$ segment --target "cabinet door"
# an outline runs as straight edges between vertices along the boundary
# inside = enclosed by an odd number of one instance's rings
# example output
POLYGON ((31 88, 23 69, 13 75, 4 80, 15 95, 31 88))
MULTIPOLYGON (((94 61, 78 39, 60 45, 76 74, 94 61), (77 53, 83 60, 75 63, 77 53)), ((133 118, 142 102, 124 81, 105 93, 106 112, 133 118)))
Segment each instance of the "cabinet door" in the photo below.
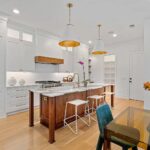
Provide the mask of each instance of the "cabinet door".
POLYGON ((0 17, 0 34, 1 36, 5 36, 6 32, 6 20, 5 22, 2 18, 2 21, 0 17))
POLYGON ((8 39, 7 44, 7 70, 10 71, 18 71, 22 70, 22 58, 21 45, 19 41, 19 40, 8 39))
POLYGON ((22 42, 22 69, 26 71, 35 71, 35 63, 34 59, 35 55, 35 47, 31 44, 26 42, 22 42))
POLYGON ((5 70, 5 42, 4 42, 5 40, 3 36, 0 36, 0 116, 3 115, 4 111, 5 113, 5 75, 6 77, 5 70))

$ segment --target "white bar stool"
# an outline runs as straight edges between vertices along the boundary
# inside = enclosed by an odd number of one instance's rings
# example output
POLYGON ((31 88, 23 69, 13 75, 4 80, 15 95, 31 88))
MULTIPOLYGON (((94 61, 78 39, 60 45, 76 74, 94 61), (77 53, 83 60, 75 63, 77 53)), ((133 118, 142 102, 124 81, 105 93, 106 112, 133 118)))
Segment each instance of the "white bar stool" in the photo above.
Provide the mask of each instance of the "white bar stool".
POLYGON ((102 100, 104 103, 105 99, 104 101, 104 95, 93 95, 91 96, 86 97, 89 99, 87 100, 92 100, 92 107, 89 109, 93 111, 92 112, 95 110, 96 110, 94 107, 94 102, 96 106, 96 108, 98 107, 102 100), (99 104, 98 103, 99 101, 99 104))
POLYGON ((75 100, 66 102, 65 112, 64 119, 64 126, 65 126, 67 125, 73 133, 77 134, 78 132, 78 118, 82 120, 81 121, 87 125, 88 126, 90 126, 90 120, 91 122, 90 118, 89 107, 89 102, 84 100, 77 99, 75 100), (78 114, 78 106, 82 106, 80 105, 85 105, 85 115, 89 116, 88 117, 88 122, 87 122, 81 118, 78 114), (75 115, 73 115, 69 117, 67 117, 67 112, 68 104, 76 106, 75 107, 75 115), (73 129, 70 125, 71 124, 67 123, 67 120, 71 118, 72 118, 75 117, 75 132, 73 129))
MULTIPOLYGON (((103 95, 91 95, 93 96, 89 96, 86 98, 90 101, 92 101, 92 107, 91 105, 90 110, 92 110, 91 114, 92 113, 95 111, 96 114, 96 111, 97 107, 101 104, 102 100, 104 104, 105 100, 105 96, 103 95), (95 103, 96 109, 94 106, 95 103), (98 102, 99 102, 99 103, 98 104, 98 102)), ((91 118, 92 120, 96 121, 96 119, 91 116, 91 118)))
POLYGON ((105 100, 106 96, 110 96, 115 95, 115 92, 105 92, 103 93, 104 97, 105 100))

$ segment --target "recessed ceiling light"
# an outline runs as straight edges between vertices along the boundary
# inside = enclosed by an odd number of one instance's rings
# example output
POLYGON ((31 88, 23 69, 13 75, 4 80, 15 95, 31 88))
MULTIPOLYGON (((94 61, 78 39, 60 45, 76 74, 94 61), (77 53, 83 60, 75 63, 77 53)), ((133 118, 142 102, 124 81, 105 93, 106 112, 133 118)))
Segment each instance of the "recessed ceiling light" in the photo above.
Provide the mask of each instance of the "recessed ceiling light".
POLYGON ((13 9, 13 13, 16 14, 20 14, 20 11, 17 9, 13 9))
POLYGON ((91 44, 93 42, 89 40, 88 43, 91 44))
POLYGON ((117 37, 117 33, 116 35, 114 32, 113 37, 117 37))

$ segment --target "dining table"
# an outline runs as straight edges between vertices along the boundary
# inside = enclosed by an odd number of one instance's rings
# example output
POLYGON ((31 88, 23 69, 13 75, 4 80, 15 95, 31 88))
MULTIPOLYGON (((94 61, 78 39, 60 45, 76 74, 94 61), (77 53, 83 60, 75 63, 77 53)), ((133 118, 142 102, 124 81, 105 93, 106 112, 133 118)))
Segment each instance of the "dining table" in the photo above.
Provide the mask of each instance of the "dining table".
POLYGON ((111 137, 115 137, 130 143, 137 145, 137 147, 140 147, 144 149, 145 150, 150 150, 150 110, 146 110, 138 108, 130 107, 128 107, 123 111, 106 126, 104 130, 104 145, 103 150, 111 150, 111 137))

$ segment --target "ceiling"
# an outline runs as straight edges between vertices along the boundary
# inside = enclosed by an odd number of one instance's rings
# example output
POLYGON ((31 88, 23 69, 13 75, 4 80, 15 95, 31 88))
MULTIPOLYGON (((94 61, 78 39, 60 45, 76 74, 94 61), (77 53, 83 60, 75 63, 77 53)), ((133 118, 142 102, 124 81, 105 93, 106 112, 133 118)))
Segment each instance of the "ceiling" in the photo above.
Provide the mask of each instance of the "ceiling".
MULTIPOLYGON (((101 36, 105 43, 109 44, 124 41, 131 40, 136 38, 143 37, 143 32, 144 20, 150 18, 150 0, 71 0, 73 2, 74 6, 72 10, 72 23, 76 26, 80 40, 84 42, 88 42, 89 40, 94 41, 97 37, 97 24, 102 24, 101 36), (107 33, 113 31, 119 35, 115 39, 109 34, 107 33), (129 24, 135 24, 135 28, 129 28, 129 24)), ((0 11, 1 11, 9 15, 10 18, 25 24, 40 28, 60 36, 62 35, 66 24, 68 21, 68 10, 66 5, 70 0, 0 0, 0 11), (13 8, 18 8, 20 11, 20 15, 15 15, 11 12, 13 8)))

